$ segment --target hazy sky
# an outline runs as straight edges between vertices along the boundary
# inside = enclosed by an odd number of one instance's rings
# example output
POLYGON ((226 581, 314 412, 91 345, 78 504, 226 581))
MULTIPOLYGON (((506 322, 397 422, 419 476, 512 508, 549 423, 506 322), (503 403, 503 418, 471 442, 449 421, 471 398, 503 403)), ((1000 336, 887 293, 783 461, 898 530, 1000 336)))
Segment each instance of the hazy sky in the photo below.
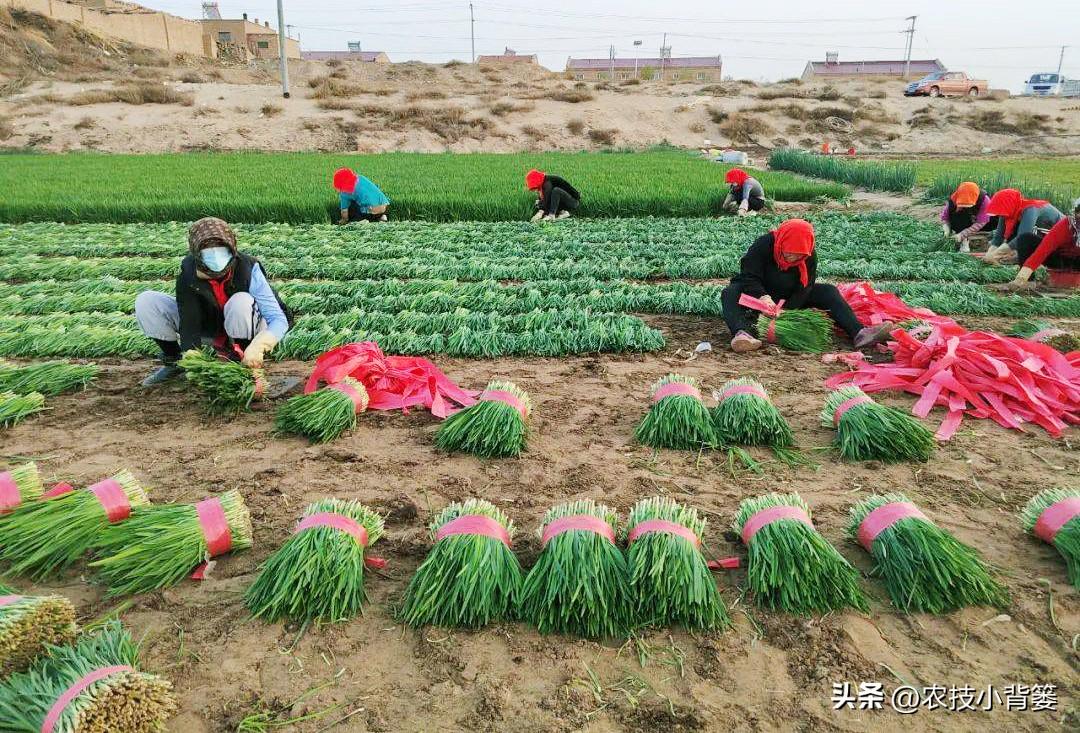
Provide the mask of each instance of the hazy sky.
MULTIPOLYGON (((1032 72, 1056 70, 1061 44, 1074 44, 1065 53, 1064 73, 1080 77, 1080 5, 1074 0, 1010 2, 959 0, 911 0, 895 4, 846 0, 815 3, 781 0, 763 4, 709 0, 686 0, 670 5, 640 0, 584 2, 571 0, 475 2, 476 53, 500 53, 507 44, 521 53, 538 53, 542 64, 554 70, 563 70, 567 56, 606 58, 613 43, 619 56, 635 56, 634 39, 643 41, 639 54, 657 56, 665 31, 674 56, 722 54, 726 74, 761 81, 799 75, 808 59, 822 60, 827 49, 838 51, 842 60, 903 58, 907 15, 917 15, 913 58, 939 58, 949 67, 989 79, 993 85, 1017 90, 1032 72)), ((394 62, 415 59, 432 62, 470 58, 468 1, 401 0, 285 0, 286 21, 305 50, 345 50, 347 41, 360 41, 364 50, 385 50, 394 62)), ((223 17, 239 17, 243 12, 276 25, 276 0, 219 0, 223 17)), ((142 4, 191 18, 201 15, 201 2, 189 0, 149 0, 142 4)))

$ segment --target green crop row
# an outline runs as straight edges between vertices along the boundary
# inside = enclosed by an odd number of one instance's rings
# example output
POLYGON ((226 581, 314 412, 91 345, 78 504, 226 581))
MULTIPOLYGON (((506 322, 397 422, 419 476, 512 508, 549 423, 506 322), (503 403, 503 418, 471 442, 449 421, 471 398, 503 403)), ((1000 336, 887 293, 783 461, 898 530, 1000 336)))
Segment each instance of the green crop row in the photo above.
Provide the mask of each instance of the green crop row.
POLYGON ((942 173, 936 176, 924 192, 924 199, 935 202, 943 202, 955 191, 959 184, 965 181, 974 181, 985 191, 994 192, 1006 188, 1014 188, 1019 190, 1028 198, 1048 200, 1063 212, 1071 212, 1073 201, 1080 197, 1080 184, 1074 183, 1070 185, 1052 185, 1019 178, 1009 171, 964 170, 961 169, 942 173))
POLYGON ((818 155, 791 148, 773 150, 768 159, 770 168, 777 170, 786 170, 810 176, 832 180, 876 191, 910 192, 915 186, 917 175, 916 164, 909 162, 886 162, 853 160, 835 156, 818 155))

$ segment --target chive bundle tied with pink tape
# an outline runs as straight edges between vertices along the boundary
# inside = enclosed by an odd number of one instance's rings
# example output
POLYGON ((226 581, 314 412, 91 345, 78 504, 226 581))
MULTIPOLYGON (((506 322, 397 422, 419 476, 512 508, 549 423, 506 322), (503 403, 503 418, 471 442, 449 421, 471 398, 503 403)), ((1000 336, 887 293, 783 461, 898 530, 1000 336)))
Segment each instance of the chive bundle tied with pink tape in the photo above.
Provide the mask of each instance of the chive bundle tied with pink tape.
POLYGON ((121 471, 113 477, 100 481, 86 489, 58 494, 46 499, 22 504, 0 517, 0 561, 9 564, 7 575, 25 575, 36 580, 55 575, 68 567, 99 541, 108 528, 130 521, 129 517, 144 510, 149 503, 146 492, 129 472, 121 471))
POLYGON ((635 430, 635 440, 648 447, 684 450, 698 450, 715 447, 718 442, 712 418, 703 402, 695 379, 677 374, 669 374, 656 382, 651 388, 649 409, 635 430))
POLYGON ((739 305, 759 313, 756 324, 756 330, 760 339, 768 343, 778 345, 787 350, 812 353, 824 352, 831 341, 832 323, 827 315, 821 311, 810 309, 785 309, 783 300, 776 304, 771 304, 743 293, 739 301, 739 305))
POLYGON ((871 495, 850 509, 849 536, 872 555, 875 563, 874 574, 883 578, 894 606, 905 612, 944 613, 968 606, 984 605, 1001 607, 1008 603, 1008 594, 1004 587, 992 578, 986 565, 976 551, 933 523, 902 494, 871 495))
POLYGON ((298 434, 307 437, 311 442, 320 443, 331 441, 355 427, 358 414, 365 411, 369 403, 368 394, 363 384, 353 378, 347 377, 340 381, 326 386, 308 394, 299 395, 289 399, 278 408, 275 417, 275 427, 278 432, 298 434))
POLYGON ((76 631, 75 611, 70 601, 61 596, 23 596, 13 589, 0 584, 0 679, 11 673, 23 671, 51 645, 63 645, 73 643, 76 631))
POLYGON ((7 514, 25 502, 36 500, 42 497, 44 490, 38 469, 33 461, 11 469, 12 470, 0 472, 0 515, 7 514))
POLYGON ((927 462, 937 447, 933 433, 914 417, 903 411, 877 403, 858 387, 849 385, 835 390, 829 394, 820 417, 822 425, 836 430, 834 442, 841 456, 849 460, 878 460, 886 462, 911 461, 927 462))
POLYGON ((791 428, 775 406, 761 383, 751 378, 738 378, 727 382, 715 395, 718 402, 711 412, 719 441, 726 445, 765 446, 777 449, 789 448, 795 444, 791 428))
POLYGON ((210 349, 192 349, 184 353, 178 364, 184 371, 187 380, 193 384, 203 397, 206 411, 211 415, 234 415, 250 408, 251 402, 264 396, 267 388, 266 376, 262 368, 252 369, 237 362, 221 358, 210 349))
POLYGON ((449 416, 440 427, 436 435, 436 445, 441 450, 449 452, 464 452, 486 458, 517 457, 526 447, 529 417, 532 411, 530 395, 509 381, 491 381, 475 403, 449 416))
POLYGON ((1076 589, 1080 590, 1080 489, 1053 488, 1045 490, 1035 495, 1027 502, 1020 515, 1022 524, 1025 530, 1044 542, 1053 546, 1065 560, 1068 580, 1076 589))
POLYGON ((741 501, 733 527, 748 549, 748 583, 756 601, 767 608, 798 614, 824 613, 851 607, 864 611, 869 607, 860 588, 858 571, 814 528, 808 506, 797 493, 785 494, 770 493, 741 501))

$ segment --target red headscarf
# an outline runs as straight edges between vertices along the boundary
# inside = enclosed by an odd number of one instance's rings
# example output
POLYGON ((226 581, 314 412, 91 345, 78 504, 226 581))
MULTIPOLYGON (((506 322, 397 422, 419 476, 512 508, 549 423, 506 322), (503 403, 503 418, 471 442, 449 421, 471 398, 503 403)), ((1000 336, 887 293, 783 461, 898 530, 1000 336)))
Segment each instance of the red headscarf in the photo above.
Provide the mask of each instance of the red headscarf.
POLYGON ((798 267, 801 285, 805 287, 809 285, 809 278, 806 261, 813 252, 815 245, 815 238, 813 226, 807 221, 802 219, 790 219, 781 223, 777 229, 772 231, 774 238, 774 259, 778 267, 782 270, 787 270, 793 267, 798 267), (786 261, 783 254, 799 254, 801 258, 793 262, 786 261))
POLYGON ((335 189, 342 193, 350 194, 354 191, 358 178, 357 174, 348 168, 343 168, 336 170, 333 176, 333 185, 335 189))
POLYGON ((741 187, 746 181, 750 177, 748 173, 738 168, 733 168, 728 170, 725 176, 725 182, 729 184, 733 184, 741 187))
POLYGON ((1022 215, 1024 209, 1031 207, 1041 208, 1046 205, 1049 201, 1036 199, 1024 199, 1019 189, 1001 189, 991 197, 987 211, 988 215, 1004 217, 1006 223, 1005 232, 1006 239, 1011 238, 1022 215))
POLYGON ((544 173, 536 169, 532 169, 525 175, 525 185, 528 190, 536 190, 542 187, 546 177, 544 173))

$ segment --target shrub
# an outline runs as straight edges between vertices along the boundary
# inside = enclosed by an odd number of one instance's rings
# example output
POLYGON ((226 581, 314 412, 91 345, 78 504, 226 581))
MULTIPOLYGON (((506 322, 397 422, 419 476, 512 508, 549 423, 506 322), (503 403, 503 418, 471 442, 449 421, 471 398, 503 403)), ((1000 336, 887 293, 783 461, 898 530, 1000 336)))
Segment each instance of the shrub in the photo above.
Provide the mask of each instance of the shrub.
POLYGON ((180 76, 180 82, 195 84, 205 83, 204 77, 196 72, 192 71, 188 71, 180 76))
POLYGON ((582 90, 574 90, 556 89, 543 94, 542 97, 555 101, 574 104, 592 100, 596 97, 588 91, 582 90))
POLYGON ((792 77, 783 79, 778 82, 780 84, 786 84, 790 85, 799 86, 803 84, 803 80, 798 77, 792 77))
POLYGON ((582 135, 585 129, 585 123, 580 119, 575 118, 567 121, 566 127, 569 132, 574 135, 582 135))
POLYGON ((806 96, 812 98, 822 101, 836 101, 842 98, 841 92, 831 85, 826 85, 823 88, 809 91, 806 96))
POLYGON ((121 85, 110 89, 89 90, 75 94, 63 101, 70 105, 79 106, 110 103, 122 103, 135 105, 150 104, 179 104, 183 106, 193 106, 195 96, 186 92, 179 92, 164 84, 141 82, 121 85))
POLYGON ((443 68, 455 68, 466 65, 466 62, 457 59, 453 59, 443 64, 443 68))
POLYGON ((736 96, 741 92, 737 86, 730 84, 712 84, 700 88, 697 93, 701 95, 718 96, 723 97, 736 96))
POLYGON ((792 171, 821 178, 825 178, 863 187, 871 190, 905 192, 911 191, 916 181, 916 164, 908 162, 875 162, 853 161, 835 157, 815 155, 788 148, 773 151, 769 158, 769 166, 774 169, 792 171))
POLYGON ((728 113, 716 107, 710 106, 706 106, 706 113, 711 121, 716 124, 720 124, 728 119, 728 113))
POLYGON ((535 107, 532 104, 517 104, 506 100, 493 103, 488 110, 494 115, 498 117, 504 117, 512 113, 532 111, 535 107))
POLYGON ((615 129, 607 128, 594 128, 589 130, 588 136, 591 141, 599 145, 610 146, 614 144, 617 132, 615 129))
POLYGON ((14 136, 15 132, 14 128, 10 121, 6 118, 0 116, 0 140, 7 140, 14 136))
POLYGON ((774 133, 775 131, 769 123, 755 116, 741 113, 728 118, 720 127, 720 131, 731 141, 735 143, 753 143, 757 141, 757 137, 774 133))
POLYGON ((265 103, 259 108, 262 115, 269 118, 280 114, 283 110, 283 108, 277 105, 270 103, 265 103))
POLYGON ((328 76, 311 78, 308 83, 312 91, 309 98, 318 99, 349 97, 358 95, 363 91, 361 87, 328 76))
POLYGON ((544 138, 546 135, 544 131, 537 127, 531 124, 529 125, 525 125, 520 128, 523 134, 532 139, 537 141, 544 138))
POLYGON ((881 89, 870 91, 867 96, 873 99, 884 99, 887 95, 886 90, 881 89))
POLYGON ((447 97, 446 93, 438 89, 427 89, 425 90, 419 90, 411 92, 406 95, 406 101, 431 100, 439 100, 446 99, 447 97))
POLYGON ((91 129, 97 126, 94 119, 89 116, 84 116, 79 121, 74 124, 73 129, 80 130, 91 129))
POLYGON ((756 94, 757 99, 770 100, 784 98, 799 98, 805 96, 801 90, 790 87, 782 86, 772 86, 759 89, 756 94))
POLYGON ((356 108, 356 103, 342 99, 332 97, 316 100, 316 108, 332 111, 351 110, 356 108))
POLYGON ((459 107, 445 107, 431 108, 411 105, 390 111, 387 116, 388 124, 395 129, 400 130, 415 126, 426 130, 449 142, 455 142, 468 137, 480 137, 491 129, 492 123, 485 118, 469 119, 465 110, 459 107))
POLYGON ((693 122, 688 126, 688 130, 693 133, 697 134, 701 134, 705 132, 707 128, 703 123, 699 122, 693 122))
POLYGON ((810 118, 811 114, 808 109, 794 102, 790 102, 776 107, 775 111, 789 118, 804 121, 810 118))

